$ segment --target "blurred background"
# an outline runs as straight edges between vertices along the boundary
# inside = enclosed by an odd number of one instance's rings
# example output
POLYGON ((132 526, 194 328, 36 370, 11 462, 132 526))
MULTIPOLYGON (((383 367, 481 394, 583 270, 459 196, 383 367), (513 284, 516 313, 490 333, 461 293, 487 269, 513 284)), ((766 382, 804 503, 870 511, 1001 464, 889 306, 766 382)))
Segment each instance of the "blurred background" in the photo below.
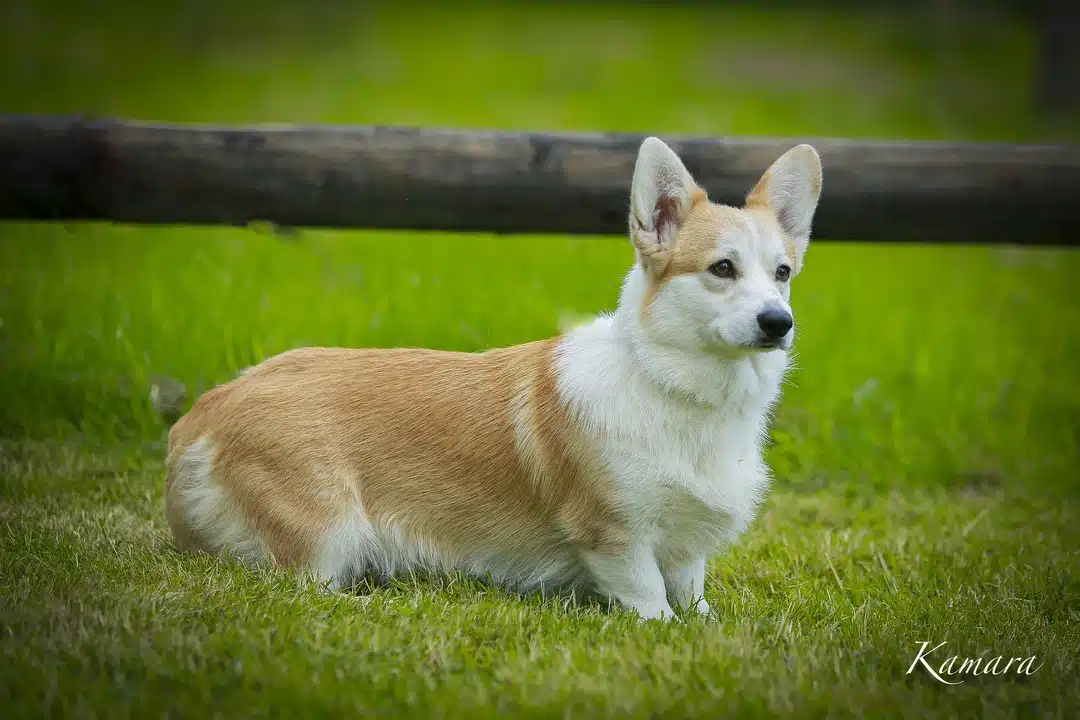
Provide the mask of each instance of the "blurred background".
POLYGON ((333 122, 546 129, 586 129, 723 134, 813 134, 837 136, 1018 140, 1067 134, 1070 124, 1061 109, 1077 101, 1076 46, 1061 18, 1077 12, 1058 0, 868 0, 643 3, 639 2, 462 3, 186 0, 166 3, 131 3, 118 0, 5 0, 2 26, 4 110, 106 114, 178 121, 251 122, 333 122))
MULTIPOLYGON (((457 709, 597 703, 711 717, 808 706, 872 715, 893 707, 922 717, 945 701, 967 713, 1067 714, 1065 692, 1076 707, 1078 498, 1080 255, 1061 248, 871 243, 861 238, 814 238, 792 296, 799 330, 793 367, 771 433, 768 457, 777 479, 764 516, 735 553, 710 566, 708 592, 721 624, 636 634, 603 616, 533 613, 481 590, 395 592, 366 599, 365 612, 303 595, 275 575, 251 577, 172 554, 161 512, 163 447, 169 423, 203 391, 269 355, 300 345, 409 346, 476 351, 545 337, 613 306, 634 254, 626 238, 326 230, 2 222, 0 236, 0 609, 3 707, 120 710, 200 715, 211 702, 241 713, 382 705, 457 709), (942 689, 903 675, 913 640, 949 640, 962 652, 1036 653, 1048 663, 1039 678, 942 689)), ((224 124, 329 123, 684 134, 1041 142, 1080 141, 1075 3, 991 0, 503 3, 0 0, 0 111, 224 124)))

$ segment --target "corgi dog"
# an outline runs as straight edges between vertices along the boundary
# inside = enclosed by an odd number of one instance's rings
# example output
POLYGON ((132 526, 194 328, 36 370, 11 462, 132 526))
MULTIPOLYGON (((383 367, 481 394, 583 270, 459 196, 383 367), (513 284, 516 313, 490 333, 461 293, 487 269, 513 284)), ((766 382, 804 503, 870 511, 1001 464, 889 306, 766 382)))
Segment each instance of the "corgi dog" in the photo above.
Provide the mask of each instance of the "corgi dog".
POLYGON ((802 268, 823 178, 819 156, 811 145, 797 145, 773 162, 739 208, 712 202, 668 144, 651 136, 640 145, 631 182, 629 232, 636 260, 624 278, 617 310, 552 338, 474 353, 416 349, 301 348, 272 357, 202 395, 169 432, 164 510, 177 546, 184 551, 219 553, 296 568, 330 588, 348 588, 362 578, 461 571, 523 592, 548 589, 603 597, 646 619, 673 618, 677 608, 708 615, 704 587, 707 559, 731 544, 752 522, 770 480, 761 449, 789 360, 794 334, 789 284, 802 268))

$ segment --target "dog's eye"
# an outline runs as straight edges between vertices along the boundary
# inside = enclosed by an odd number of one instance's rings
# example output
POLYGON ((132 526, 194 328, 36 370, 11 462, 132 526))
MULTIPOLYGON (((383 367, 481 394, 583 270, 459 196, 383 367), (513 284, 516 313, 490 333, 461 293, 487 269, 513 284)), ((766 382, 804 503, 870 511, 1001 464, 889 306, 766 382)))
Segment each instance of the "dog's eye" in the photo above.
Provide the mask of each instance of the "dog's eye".
POLYGON ((733 263, 729 260, 722 260, 712 264, 709 268, 709 272, 718 277, 723 278, 732 278, 735 274, 735 269, 733 263))
POLYGON ((780 265, 777 269, 775 275, 776 279, 781 282, 785 282, 789 279, 791 271, 790 267, 786 265, 780 265))

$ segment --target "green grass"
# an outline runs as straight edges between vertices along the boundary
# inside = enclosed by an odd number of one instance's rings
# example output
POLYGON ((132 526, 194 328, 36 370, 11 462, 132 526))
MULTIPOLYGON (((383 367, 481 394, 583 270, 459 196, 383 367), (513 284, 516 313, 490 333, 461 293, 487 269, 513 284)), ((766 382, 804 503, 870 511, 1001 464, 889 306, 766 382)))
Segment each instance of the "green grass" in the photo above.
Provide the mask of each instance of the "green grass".
MULTIPOLYGON (((709 567, 706 592, 714 618, 640 627, 622 613, 514 597, 465 579, 405 583, 357 595, 320 595, 283 574, 173 553, 161 514, 162 443, 167 426, 146 399, 155 374, 180 378, 195 395, 262 357, 302 344, 409 345, 474 350, 555 334, 562 317, 611 308, 632 253, 624 238, 507 237, 365 232, 305 232, 289 239, 246 230, 0 224, 0 705, 9 716, 334 715, 358 710, 413 716, 555 715, 747 716, 793 712, 808 715, 1077 716, 1080 645, 1080 375, 1076 252, 815 242, 794 288, 799 356, 773 430, 769 458, 778 478, 763 515, 734 549, 709 567), (1042 667, 1031 677, 982 677, 948 688, 923 673, 904 675, 923 640, 963 657, 1036 656, 1042 667)), ((175 121, 380 122, 496 127, 1011 140, 1056 137, 1027 106, 1031 40, 1025 28, 991 23, 956 45, 947 59, 916 51, 917 29, 864 16, 774 15, 742 10, 508 9, 368 11, 369 16, 309 18, 284 6, 258 13, 238 5, 214 27, 199 28, 145 11, 78 21, 44 9, 0 25, 0 111, 91 112, 175 121)))

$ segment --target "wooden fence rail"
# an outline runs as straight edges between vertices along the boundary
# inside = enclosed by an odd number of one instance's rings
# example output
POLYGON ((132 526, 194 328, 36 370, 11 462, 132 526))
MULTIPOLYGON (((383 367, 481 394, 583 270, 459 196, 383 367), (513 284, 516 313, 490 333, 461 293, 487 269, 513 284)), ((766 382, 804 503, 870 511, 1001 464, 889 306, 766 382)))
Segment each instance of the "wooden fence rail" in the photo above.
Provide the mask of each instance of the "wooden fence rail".
MULTIPOLYGON (((158 125, 52 117, 0 116, 0 218, 39 220, 101 219, 146 224, 244 224, 256 220, 292 227, 386 228, 511 233, 622 234, 626 227, 629 182, 642 135, 522 133, 380 127, 267 127, 233 128, 158 125)), ((663 136, 714 200, 738 204, 769 163, 797 142, 812 142, 823 158, 824 184, 814 236, 829 240, 1080 245, 1080 146, 913 143, 801 138, 767 139, 712 139, 663 136)))

